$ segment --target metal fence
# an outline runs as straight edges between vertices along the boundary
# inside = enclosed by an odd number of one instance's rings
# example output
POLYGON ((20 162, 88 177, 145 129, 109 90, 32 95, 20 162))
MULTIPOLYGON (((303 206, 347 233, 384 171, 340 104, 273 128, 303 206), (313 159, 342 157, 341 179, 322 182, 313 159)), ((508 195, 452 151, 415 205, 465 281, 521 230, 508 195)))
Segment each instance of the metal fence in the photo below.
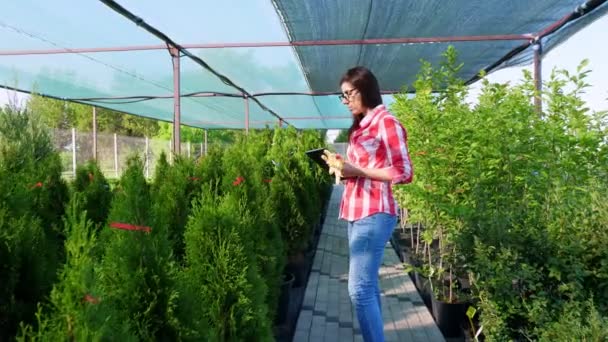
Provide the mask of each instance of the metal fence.
MULTIPOLYGON (((152 139, 139 137, 134 137, 103 133, 97 133, 97 162, 104 175, 109 178, 118 178, 126 168, 128 158, 133 155, 138 155, 144 160, 146 177, 151 177, 154 173, 157 161, 163 151, 171 161, 173 157, 171 140, 152 139)), ((81 132, 73 130, 52 130, 51 135, 55 148, 59 151, 62 162, 64 176, 69 178, 74 177, 77 166, 94 159, 94 136, 92 132, 81 132)), ((206 146, 202 143, 181 142, 182 155, 192 158, 198 158, 205 153, 206 146)), ((342 155, 346 155, 346 143, 329 144, 329 149, 342 155)))
MULTIPOLYGON (((154 173, 155 165, 163 151, 171 161, 172 157, 171 140, 153 139, 138 137, 123 136, 115 134, 97 133, 97 161, 100 168, 106 176, 110 178, 119 177, 125 169, 129 156, 138 155, 144 160, 146 177, 151 177, 154 173)), ((94 137, 92 132, 80 132, 73 130, 55 130, 51 132, 54 145, 61 155, 64 176, 73 178, 77 166, 94 159, 94 137)), ((191 158, 197 158, 204 154, 205 146, 201 143, 181 142, 181 148, 182 154, 191 158)))
POLYGON ((346 153, 348 144, 346 143, 331 143, 333 144, 329 144, 329 149, 333 151, 332 152, 338 153, 344 157, 346 158, 346 153))

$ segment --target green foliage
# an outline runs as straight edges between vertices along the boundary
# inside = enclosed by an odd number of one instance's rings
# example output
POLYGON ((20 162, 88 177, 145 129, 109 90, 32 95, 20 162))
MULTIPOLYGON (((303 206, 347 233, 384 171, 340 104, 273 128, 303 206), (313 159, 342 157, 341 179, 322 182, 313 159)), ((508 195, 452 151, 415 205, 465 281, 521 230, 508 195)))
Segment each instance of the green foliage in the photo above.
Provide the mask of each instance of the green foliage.
POLYGON ((279 289, 281 282, 281 274, 284 267, 284 248, 278 221, 273 210, 269 205, 269 184, 272 180, 268 174, 267 161, 264 157, 269 146, 271 137, 267 132, 252 132, 248 135, 242 135, 237 138, 237 142, 225 151, 223 158, 223 180, 222 193, 232 195, 239 199, 244 205, 239 208, 238 214, 249 226, 248 235, 244 237, 247 241, 251 241, 251 247, 254 252, 257 266, 268 290, 266 298, 266 302, 269 308, 268 313, 270 319, 272 319, 277 306, 279 289))
POLYGON ((88 219, 98 226, 105 224, 107 219, 111 204, 112 198, 112 192, 108 182, 95 161, 90 161, 86 164, 77 166, 76 175, 72 185, 74 193, 82 194, 83 198, 83 210, 86 210, 88 219))
POLYGON ((600 199, 608 187, 607 178, 606 113, 591 113, 579 96, 587 85, 584 61, 574 75, 556 69, 545 85, 545 112, 537 113, 533 104, 535 90, 531 74, 525 73, 522 85, 492 84, 485 80, 478 104, 472 107, 465 103, 467 90, 456 76, 460 66, 457 62, 455 50, 449 48, 442 63, 437 69, 424 62, 415 86, 416 96, 399 95, 393 109, 408 129, 409 144, 416 173, 413 185, 398 191, 408 193, 400 197, 411 214, 410 221, 423 223, 425 241, 440 239, 440 250, 428 260, 428 272, 435 280, 437 295, 453 300, 458 299, 458 292, 448 297, 444 280, 449 269, 461 277, 472 276, 475 302, 481 309, 481 323, 486 337, 491 340, 538 339, 545 327, 554 326, 569 303, 582 303, 593 296, 600 316, 608 315, 606 266, 608 261, 604 246, 607 242, 608 209, 600 199), (433 93, 440 85, 447 90, 437 94, 433 93))
MULTIPOLYGON (((86 132, 93 130, 93 109, 91 106, 69 102, 44 97, 34 94, 28 98, 26 106, 29 112, 36 113, 44 125, 50 128, 61 129, 69 129, 74 127, 80 131, 86 132)), ((146 136, 152 137, 159 133, 159 121, 122 113, 102 108, 97 108, 97 127, 100 132, 109 132, 124 135, 142 137, 146 136)))
MULTIPOLYGON (((31 190, 26 198, 21 198, 24 202, 19 203, 30 210, 35 215, 39 217, 44 228, 50 230, 61 225, 61 217, 64 212, 64 206, 68 198, 68 187, 61 177, 62 166, 59 155, 55 152, 47 131, 38 123, 38 119, 35 114, 8 108, 0 112, 0 167, 9 172, 12 178, 10 182, 17 186, 27 187, 31 190)), ((4 193, 5 197, 10 193, 4 193)))
POLYGON ((269 158, 275 166, 275 174, 270 189, 270 195, 275 206, 274 211, 277 215, 277 219, 282 223, 282 235, 286 251, 289 256, 294 256, 305 251, 313 225, 311 209, 313 204, 311 199, 312 193, 306 187, 309 180, 306 176, 305 163, 307 157, 303 153, 303 149, 298 132, 293 128, 293 127, 275 130, 272 146, 269 152, 269 158))
POLYGON ((71 200, 64 222, 67 237, 65 242, 66 262, 59 273, 58 281, 53 287, 50 297, 50 304, 39 307, 37 315, 37 325, 24 326, 17 341, 93 340, 112 340, 117 339, 131 341, 136 340, 129 330, 128 321, 119 321, 114 308, 101 299, 102 295, 96 287, 96 271, 95 266, 99 260, 100 246, 97 239, 96 229, 92 221, 86 218, 88 213, 84 210, 87 204, 86 195, 79 193, 75 193, 71 200))
POLYGON ((211 184, 214 193, 221 193, 221 187, 223 175, 223 165, 222 158, 223 160, 224 149, 218 145, 212 145, 209 149, 207 154, 199 160, 195 170, 195 177, 204 184, 211 184))
POLYGON ((177 335, 177 320, 173 314, 177 295, 174 286, 175 266, 171 255, 172 250, 166 225, 155 221, 149 187, 143 175, 143 164, 139 158, 133 157, 128 162, 128 167, 121 178, 109 216, 109 224, 120 223, 134 225, 137 230, 127 230, 106 228, 101 235, 105 248, 99 270, 99 291, 102 296, 101 300, 116 311, 117 320, 128 322, 130 332, 144 340, 161 339, 175 339, 177 335), (151 230, 146 231, 137 227, 146 227, 151 230))
MULTIPOLYGON (((234 142, 239 133, 238 131, 226 130, 219 129, 221 130, 213 129, 215 130, 207 130, 207 140, 210 145, 219 145, 221 146, 228 145, 234 142)), ((204 129, 186 126, 181 126, 180 131, 181 141, 188 141, 192 143, 199 143, 204 142, 204 129)), ((166 140, 170 140, 173 134, 173 123, 159 122, 159 129, 155 138, 166 140)))
POLYGON ((213 341, 267 341, 271 339, 271 335, 265 298, 267 289, 259 273, 255 260, 253 241, 247 238, 252 235, 250 223, 239 199, 235 194, 230 194, 222 198, 213 193, 207 186, 202 198, 198 200, 188 224, 185 235, 186 247, 186 268, 180 276, 180 287, 185 296, 180 303, 181 316, 186 318, 186 328, 182 330, 187 339, 213 341))
POLYGON ((59 229, 68 192, 66 184, 61 178, 61 166, 58 154, 53 149, 47 132, 42 129, 34 115, 12 108, 5 108, 0 111, 0 280, 2 287, 0 294, 0 340, 14 335, 20 321, 33 322, 37 303, 47 296, 55 279, 62 237, 59 229))
POLYGON ((602 317, 595 307, 592 300, 584 302, 567 302, 562 311, 555 314, 555 321, 544 327, 537 330, 536 335, 539 336, 539 341, 547 342, 552 341, 604 341, 608 340, 608 318, 602 317))
POLYGON ((178 157, 172 166, 167 165, 165 155, 163 154, 156 170, 152 186, 151 193, 153 204, 152 211, 155 218, 156 227, 161 226, 168 231, 168 235, 172 245, 173 254, 179 262, 182 258, 184 253, 184 231, 191 208, 191 204, 195 190, 200 182, 194 175, 194 163, 189 159, 178 157))
POLYGON ((333 142, 337 143, 347 143, 348 141, 348 130, 340 130, 340 132, 333 142))
POLYGON ((19 323, 23 321, 28 323, 33 321, 37 303, 43 299, 49 292, 55 276, 54 272, 57 266, 56 250, 53 239, 49 239, 42 228, 39 220, 27 215, 15 217, 5 205, 0 205, 0 282, 2 286, 0 290, 0 339, 7 339, 16 333, 19 323))

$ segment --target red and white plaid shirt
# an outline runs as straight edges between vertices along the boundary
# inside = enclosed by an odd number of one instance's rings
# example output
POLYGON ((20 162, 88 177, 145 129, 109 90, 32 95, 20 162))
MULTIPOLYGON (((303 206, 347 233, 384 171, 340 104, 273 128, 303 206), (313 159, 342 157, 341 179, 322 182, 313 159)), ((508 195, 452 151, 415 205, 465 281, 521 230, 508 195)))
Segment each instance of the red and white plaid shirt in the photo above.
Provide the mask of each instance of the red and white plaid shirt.
POLYGON ((350 138, 347 153, 348 161, 354 165, 363 168, 388 169, 393 181, 382 181, 359 177, 346 179, 345 189, 340 206, 340 218, 349 221, 355 221, 379 212, 396 215, 398 208, 393 196, 392 184, 411 183, 413 175, 412 166, 407 145, 407 134, 405 129, 395 117, 387 111, 384 105, 379 105, 361 120, 359 128, 353 132, 350 138))

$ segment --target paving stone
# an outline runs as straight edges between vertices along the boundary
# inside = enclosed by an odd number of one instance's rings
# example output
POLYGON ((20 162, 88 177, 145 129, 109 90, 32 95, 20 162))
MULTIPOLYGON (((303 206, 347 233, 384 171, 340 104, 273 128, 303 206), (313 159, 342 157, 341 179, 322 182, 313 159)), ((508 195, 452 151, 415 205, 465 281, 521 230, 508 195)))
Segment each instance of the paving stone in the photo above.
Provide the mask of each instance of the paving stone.
POLYGON ((311 310, 302 310, 299 315, 296 327, 297 332, 298 331, 306 331, 306 332, 310 331, 312 325, 313 311, 311 310))
POLYGON ((352 328, 341 328, 343 327, 339 328, 339 338, 336 342, 340 341, 339 342, 345 341, 346 342, 353 342, 353 332, 352 328))
POLYGON ((309 330, 305 331, 296 331, 293 338, 293 342, 309 342, 309 330))
POLYGON ((339 333, 339 326, 337 322, 328 322, 326 325, 324 337, 324 341, 329 342, 336 342, 338 341, 339 333))

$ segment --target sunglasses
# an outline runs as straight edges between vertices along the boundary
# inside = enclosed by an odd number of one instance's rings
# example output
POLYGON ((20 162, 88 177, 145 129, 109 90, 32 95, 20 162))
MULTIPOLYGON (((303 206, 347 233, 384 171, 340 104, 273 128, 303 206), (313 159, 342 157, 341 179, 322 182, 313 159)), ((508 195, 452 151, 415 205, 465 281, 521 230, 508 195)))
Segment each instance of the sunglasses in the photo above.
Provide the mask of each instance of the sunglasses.
POLYGON ((358 91, 356 90, 358 89, 355 88, 348 90, 339 95, 338 96, 340 100, 340 101, 347 100, 345 101, 350 101, 354 95, 356 95, 358 91))

